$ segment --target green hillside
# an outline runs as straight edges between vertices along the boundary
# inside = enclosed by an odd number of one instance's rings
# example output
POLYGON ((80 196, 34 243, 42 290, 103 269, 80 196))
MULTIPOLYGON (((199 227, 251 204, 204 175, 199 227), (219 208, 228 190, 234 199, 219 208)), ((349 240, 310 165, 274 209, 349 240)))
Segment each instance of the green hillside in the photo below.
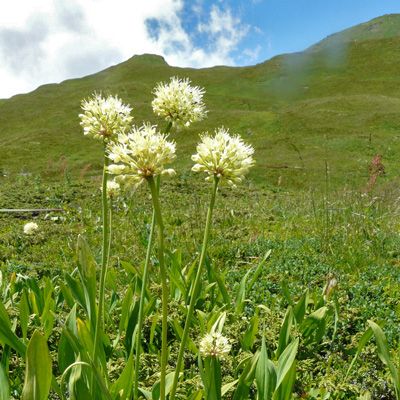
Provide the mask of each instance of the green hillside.
POLYGON ((319 185, 326 180, 326 170, 332 186, 352 185, 364 186, 368 179, 368 165, 375 154, 382 154, 386 172, 385 179, 389 182, 398 175, 400 147, 400 75, 397 70, 400 60, 400 15, 387 15, 330 36, 303 52, 279 56, 258 65, 247 67, 218 67, 203 69, 180 68, 169 66, 162 57, 151 55, 135 56, 125 62, 84 78, 64 81, 60 84, 45 85, 30 93, 0 101, 0 136, 2 151, 0 167, 3 174, 26 173, 40 174, 45 178, 56 178, 66 170, 76 175, 97 174, 101 166, 101 148, 97 143, 83 136, 78 117, 81 99, 89 95, 95 90, 118 95, 133 106, 136 123, 146 120, 157 121, 151 112, 152 89, 159 80, 167 80, 172 76, 188 77, 197 85, 205 87, 209 114, 207 120, 180 134, 173 134, 179 145, 178 170, 186 174, 199 132, 223 125, 240 134, 255 146, 257 165, 252 174, 253 180, 266 185, 287 188, 307 188, 319 185))

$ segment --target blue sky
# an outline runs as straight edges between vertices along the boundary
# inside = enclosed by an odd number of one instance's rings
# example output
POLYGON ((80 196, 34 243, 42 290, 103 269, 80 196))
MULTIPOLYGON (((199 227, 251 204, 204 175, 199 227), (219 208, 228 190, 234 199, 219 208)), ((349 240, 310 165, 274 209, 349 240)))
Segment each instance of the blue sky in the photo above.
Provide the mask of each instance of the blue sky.
POLYGON ((14 0, 4 3, 0 15, 0 99, 32 90, 40 85, 88 75, 124 61, 136 54, 149 53, 162 55, 170 65, 199 68, 217 65, 249 65, 264 61, 275 55, 302 50, 331 34, 357 24, 388 13, 400 13, 400 0, 162 0, 14 0))
POLYGON ((195 27, 201 17, 193 8, 193 3, 201 6, 203 16, 207 15, 212 7, 217 5, 223 9, 231 10, 232 15, 239 19, 242 26, 248 26, 248 32, 238 44, 237 48, 233 53, 235 62, 240 65, 256 62, 260 62, 279 54, 300 51, 319 41, 328 35, 385 14, 394 13, 400 13, 400 0, 394 0, 240 0, 213 1, 205 0, 196 2, 186 1, 182 20, 186 29, 192 32, 196 42, 201 46, 207 46, 207 36, 197 34, 195 27), (254 52, 254 59, 243 53, 246 49, 254 52))

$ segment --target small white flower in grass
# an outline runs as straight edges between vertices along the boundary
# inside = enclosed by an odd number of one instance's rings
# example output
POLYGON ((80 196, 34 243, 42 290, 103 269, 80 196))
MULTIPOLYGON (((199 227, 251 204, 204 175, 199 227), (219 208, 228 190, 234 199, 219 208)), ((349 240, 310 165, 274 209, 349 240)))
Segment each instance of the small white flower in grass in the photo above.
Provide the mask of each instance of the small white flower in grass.
POLYGON ((172 169, 168 169, 164 167, 175 159, 175 143, 167 140, 168 136, 158 132, 155 125, 145 124, 139 128, 135 127, 128 133, 118 135, 118 140, 110 146, 108 155, 110 160, 115 163, 109 166, 108 171, 111 174, 116 175, 116 180, 136 186, 143 182, 147 178, 165 174, 172 175, 176 172, 172 169))
POLYGON ((107 141, 114 139, 118 133, 124 132, 130 129, 133 118, 130 114, 132 110, 130 106, 123 104, 121 100, 117 97, 109 96, 107 98, 103 98, 99 93, 94 93, 92 97, 82 101, 81 106, 83 113, 79 115, 84 132, 84 134, 97 139, 103 139, 107 141))
POLYGON ((207 333, 200 342, 200 352, 203 357, 214 357, 220 359, 224 359, 229 353, 231 349, 231 346, 228 339, 218 332, 214 332, 212 333, 207 333))
POLYGON ((254 152, 253 147, 244 143, 240 136, 236 135, 234 136, 230 135, 228 130, 223 127, 216 129, 214 137, 207 134, 201 135, 201 141, 197 147, 197 154, 192 156, 192 160, 196 163, 191 169, 195 172, 204 172, 208 174, 207 180, 211 180, 215 176, 233 186, 237 183, 241 182, 255 162, 252 156, 254 152))
POLYGON ((37 224, 33 222, 29 222, 25 224, 23 230, 24 234, 29 235, 33 235, 38 229, 39 228, 37 224))
POLYGON ((207 112, 203 101, 204 89, 196 86, 190 86, 190 79, 180 79, 176 77, 172 77, 169 83, 159 82, 153 91, 155 97, 152 102, 153 111, 157 115, 172 123, 175 127, 189 126, 194 122, 199 121, 205 118, 207 112))

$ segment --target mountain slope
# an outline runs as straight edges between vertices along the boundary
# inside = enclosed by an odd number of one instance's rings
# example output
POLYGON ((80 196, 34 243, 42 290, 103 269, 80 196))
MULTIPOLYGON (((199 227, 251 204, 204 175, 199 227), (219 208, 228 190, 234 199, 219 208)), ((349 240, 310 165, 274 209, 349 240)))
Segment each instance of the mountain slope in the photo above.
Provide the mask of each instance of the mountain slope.
POLYGON ((44 85, 31 93, 0 101, 0 137, 3 153, 0 164, 3 173, 12 174, 17 172, 40 173, 45 177, 57 176, 67 168, 73 174, 97 174, 101 166, 101 150, 99 144, 82 136, 78 117, 81 99, 96 90, 118 95, 133 106, 136 124, 148 119, 163 124, 153 116, 150 105, 155 84, 172 76, 188 77, 197 85, 205 87, 209 115, 206 121, 196 124, 188 131, 172 135, 179 145, 177 168, 184 173, 188 170, 199 132, 223 125, 240 134, 255 146, 257 165, 252 174, 253 180, 273 186, 306 188, 319 186, 326 180, 325 171, 328 164, 329 178, 333 186, 348 184, 363 186, 368 178, 368 164, 375 154, 382 154, 387 173, 385 179, 389 181, 397 176, 400 146, 398 133, 400 126, 400 76, 397 71, 400 60, 400 15, 388 15, 349 29, 327 38, 303 52, 279 56, 260 64, 249 67, 218 67, 203 69, 178 68, 169 66, 162 57, 151 55, 136 56, 124 62, 93 75, 52 85, 44 85))

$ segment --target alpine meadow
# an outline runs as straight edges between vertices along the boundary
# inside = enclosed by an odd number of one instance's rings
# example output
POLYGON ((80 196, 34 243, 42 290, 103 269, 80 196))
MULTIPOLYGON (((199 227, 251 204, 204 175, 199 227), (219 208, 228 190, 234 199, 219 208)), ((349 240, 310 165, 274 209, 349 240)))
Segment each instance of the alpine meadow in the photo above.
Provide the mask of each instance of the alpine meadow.
POLYGON ((92 399, 97 400, 187 400, 400 399, 400 73, 400 14, 389 14, 337 33, 300 52, 281 55, 259 64, 245 67, 179 68, 168 65, 161 55, 141 54, 93 75, 38 87, 35 91, 0 100, 0 331, 0 400, 92 399))

